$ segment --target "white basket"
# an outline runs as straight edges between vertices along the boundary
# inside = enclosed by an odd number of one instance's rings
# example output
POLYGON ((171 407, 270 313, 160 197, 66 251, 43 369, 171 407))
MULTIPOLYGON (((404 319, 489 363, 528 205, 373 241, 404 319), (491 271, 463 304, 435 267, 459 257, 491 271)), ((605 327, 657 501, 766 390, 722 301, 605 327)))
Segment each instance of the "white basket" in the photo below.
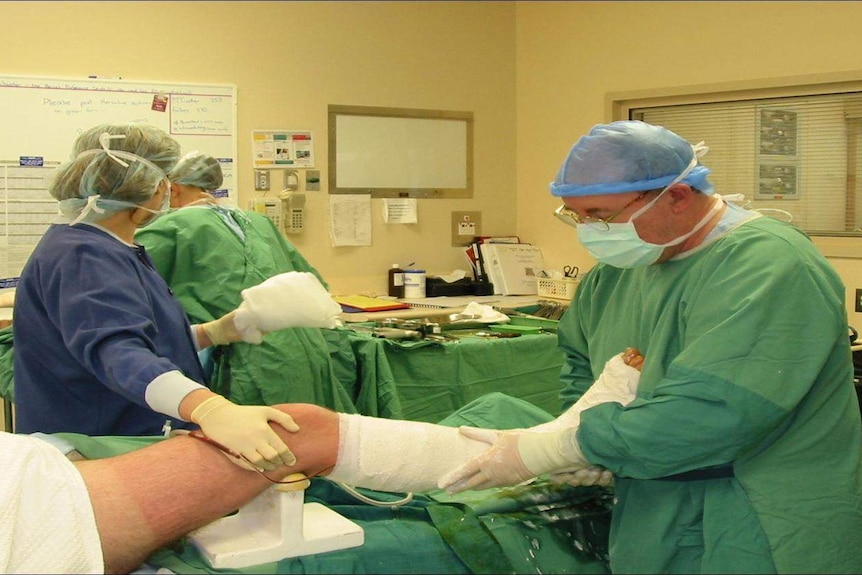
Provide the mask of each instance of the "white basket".
POLYGON ((576 287, 578 283, 578 278, 563 278, 559 279, 545 278, 537 278, 537 296, 557 299, 562 299, 568 301, 574 297, 576 287))

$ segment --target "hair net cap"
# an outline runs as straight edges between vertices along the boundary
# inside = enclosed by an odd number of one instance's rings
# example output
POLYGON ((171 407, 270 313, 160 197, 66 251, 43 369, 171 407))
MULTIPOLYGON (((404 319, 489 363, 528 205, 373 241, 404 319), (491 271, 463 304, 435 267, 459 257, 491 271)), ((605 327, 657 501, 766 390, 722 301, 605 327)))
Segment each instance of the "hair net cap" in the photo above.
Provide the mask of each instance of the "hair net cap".
POLYGON ((220 188, 223 182, 223 173, 219 161, 215 158, 197 151, 193 151, 182 157, 168 175, 171 182, 197 187, 210 192, 220 188))
POLYGON ((85 221, 97 221, 120 211, 129 209, 148 201, 155 193, 179 157, 180 145, 161 129, 146 124, 130 123, 98 125, 85 131, 74 142, 70 160, 57 168, 48 185, 49 193, 58 201, 61 213, 73 219, 83 217, 85 221))
MULTIPOLYGON (((618 121, 613 123, 596 125, 575 143, 562 165, 555 181, 549 185, 553 196, 579 196, 612 194, 650 190, 665 187, 687 169, 696 153, 692 145, 680 136, 665 128, 638 121, 618 121)), ((711 170, 699 164, 680 181, 708 194, 714 193, 712 184, 706 179, 711 170)))

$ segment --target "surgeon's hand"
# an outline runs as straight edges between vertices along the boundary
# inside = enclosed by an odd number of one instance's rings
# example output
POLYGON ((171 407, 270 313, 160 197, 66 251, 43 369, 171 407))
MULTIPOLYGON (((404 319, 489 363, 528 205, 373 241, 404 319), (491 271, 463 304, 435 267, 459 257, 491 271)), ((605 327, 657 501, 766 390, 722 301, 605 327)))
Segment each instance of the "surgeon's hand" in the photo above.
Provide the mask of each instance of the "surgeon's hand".
POLYGON ((550 474, 549 478, 553 483, 560 484, 567 484, 574 487, 587 486, 608 486, 612 484, 614 478, 613 473, 601 467, 592 465, 573 471, 567 471, 550 474))
POLYGON ((291 432, 299 431, 299 427, 289 415, 272 407, 262 406, 238 406, 218 394, 205 400, 192 411, 190 419, 201 427, 201 431, 209 438, 243 456, 253 465, 264 470, 272 470, 284 465, 295 465, 296 459, 287 446, 269 425, 271 420, 291 432))
POLYGON ((532 427, 530 431, 544 432, 579 426, 581 413, 590 408, 602 403, 613 402, 626 406, 636 398, 644 357, 635 348, 628 348, 622 353, 614 356, 606 363, 600 376, 575 404, 557 418, 549 422, 532 427))
MULTIPOLYGON (((223 316, 219 319, 201 324, 199 324, 203 331, 210 341, 210 345, 224 345, 242 340, 241 332, 236 327, 235 321, 236 309, 223 316)), ((203 344, 202 347, 208 347, 203 344)))
POLYGON ((505 431, 466 427, 460 427, 459 431, 464 436, 490 444, 490 449, 443 476, 438 482, 438 487, 452 493, 473 489, 479 490, 508 485, 515 485, 545 473, 560 470, 575 471, 589 465, 580 451, 575 438, 576 427, 545 433, 538 433, 527 430, 509 430, 505 431))

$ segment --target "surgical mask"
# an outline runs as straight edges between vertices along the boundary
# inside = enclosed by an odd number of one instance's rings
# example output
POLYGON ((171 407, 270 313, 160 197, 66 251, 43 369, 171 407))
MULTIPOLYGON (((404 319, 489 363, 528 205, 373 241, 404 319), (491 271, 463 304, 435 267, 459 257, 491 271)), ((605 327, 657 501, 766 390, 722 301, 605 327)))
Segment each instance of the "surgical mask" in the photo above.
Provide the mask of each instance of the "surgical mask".
POLYGON ((604 224, 607 228, 593 224, 577 224, 578 238, 582 245, 599 261, 618 268, 632 268, 650 265, 657 261, 666 248, 680 244, 692 236, 704 226, 724 204, 718 198, 704 217, 688 232, 664 244, 655 244, 644 241, 639 235, 634 225, 634 220, 650 209, 667 190, 687 176, 697 164, 699 150, 693 147, 693 158, 685 170, 662 190, 652 201, 632 215, 627 222, 619 223, 611 222, 604 224))
POLYGON ((143 222, 138 224, 138 227, 145 227, 153 223, 161 216, 170 212, 171 188, 170 184, 167 180, 163 180, 167 186, 163 196, 162 202, 158 210, 154 210, 138 205, 136 206, 137 208, 151 213, 152 215, 150 218, 143 222))

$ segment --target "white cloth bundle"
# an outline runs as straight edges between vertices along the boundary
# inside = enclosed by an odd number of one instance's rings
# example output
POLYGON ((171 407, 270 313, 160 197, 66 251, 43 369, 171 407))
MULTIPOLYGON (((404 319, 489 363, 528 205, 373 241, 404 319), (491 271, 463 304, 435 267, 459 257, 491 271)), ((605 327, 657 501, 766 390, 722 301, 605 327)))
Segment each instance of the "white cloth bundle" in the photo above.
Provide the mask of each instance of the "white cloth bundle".
POLYGON ((460 314, 465 319, 462 321, 469 321, 487 323, 506 323, 512 320, 508 316, 496 310, 491 306, 472 301, 464 309, 460 314))
POLYGON ((342 310, 313 273, 307 272, 287 272, 271 277, 258 285, 242 291, 243 301, 237 309, 234 322, 244 341, 251 343, 261 343, 264 334, 290 327, 311 327, 332 329, 341 325, 339 319, 342 310))
POLYGON ((81 476, 70 461, 55 447, 44 441, 29 436, 0 433, 0 515, 0 573, 104 573, 104 567, 100 541, 88 492, 81 476))

